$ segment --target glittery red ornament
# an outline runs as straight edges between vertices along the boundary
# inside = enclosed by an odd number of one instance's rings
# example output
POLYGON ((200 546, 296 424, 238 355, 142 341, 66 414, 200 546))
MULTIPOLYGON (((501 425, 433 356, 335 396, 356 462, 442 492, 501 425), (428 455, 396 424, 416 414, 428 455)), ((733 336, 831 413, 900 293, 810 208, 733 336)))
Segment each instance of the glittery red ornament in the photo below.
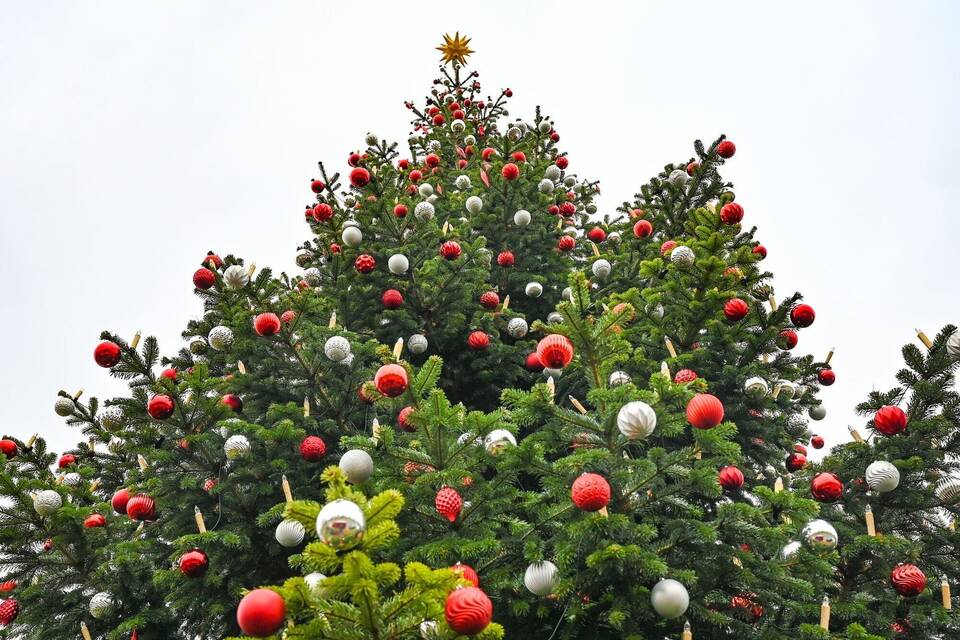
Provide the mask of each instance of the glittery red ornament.
POLYGON ((726 203, 721 209, 720 218, 724 224, 731 225, 739 223, 742 219, 744 215, 744 210, 742 206, 735 202, 726 203))
POLYGON ((497 264, 502 267, 510 267, 514 265, 515 261, 514 254, 510 251, 503 251, 498 254, 497 259, 497 264))
POLYGON ((249 592, 242 598, 237 611, 237 623, 244 634, 255 637, 266 637, 274 634, 283 626, 286 615, 286 608, 283 598, 273 590, 261 588, 249 592))
POLYGON ((86 528, 95 528, 104 527, 106 524, 106 520, 103 515, 98 513, 94 513, 87 517, 83 522, 83 526, 86 528))
POLYGON ((204 551, 194 548, 183 554, 179 560, 179 568, 182 574, 188 577, 199 577, 205 574, 208 568, 209 564, 208 556, 204 551))
POLYGON ((477 330, 470 333, 467 340, 467 343, 470 348, 477 351, 487 349, 489 345, 489 337, 485 332, 477 330))
POLYGON ((924 591, 926 587, 927 579, 924 573, 917 566, 908 563, 899 564, 891 570, 890 582, 899 595, 906 597, 913 597, 918 595, 924 591))
POLYGON ((474 635, 479 633, 487 627, 492 619, 493 611, 492 603, 485 593, 476 587, 466 587, 453 590, 447 597, 445 608, 445 618, 450 628, 458 634, 467 635, 474 635))
POLYGON ((785 329, 780 332, 777 339, 778 346, 783 349, 788 350, 792 349, 798 344, 798 335, 793 329, 785 329))
POLYGON ((300 448, 300 454, 302 459, 309 462, 314 462, 318 461, 325 455, 326 449, 326 445, 322 438, 312 435, 308 435, 301 441, 300 448))
POLYGON ((148 401, 147 407, 147 411, 150 416, 156 420, 164 420, 173 415, 175 407, 173 399, 169 396, 164 394, 157 394, 148 401))
POLYGON ((824 437, 817 435, 811 436, 810 445, 815 449, 821 449, 825 444, 824 437))
POLYGON ((196 288, 203 290, 208 290, 216 283, 216 277, 214 272, 207 268, 203 267, 194 272, 193 278, 193 283, 196 288))
POLYGON ((650 236, 653 231, 653 226, 648 220, 638 220, 633 227, 633 233, 638 238, 645 238, 650 236))
POLYGON ((254 320, 254 331, 260 336, 271 336, 277 333, 281 330, 281 323, 279 318, 275 313, 269 312, 265 312, 256 316, 254 320))
POLYGON ((555 159, 555 164, 562 170, 566 169, 569 165, 569 159, 565 156, 560 156, 555 159))
POLYGON ((437 493, 435 499, 435 507, 439 514, 448 519, 451 523, 456 520, 462 508, 463 504, 462 498, 456 490, 451 487, 443 487, 437 493))
POLYGON ((441 160, 439 156, 435 154, 431 153, 426 156, 424 160, 425 163, 428 167, 433 168, 439 166, 441 160))
POLYGON ((462 250, 460 244, 454 241, 447 241, 442 244, 440 248, 440 255, 447 260, 456 260, 461 254, 462 250))
POLYGON ((13 623, 19 614, 20 608, 17 600, 10 598, 0 603, 0 625, 5 626, 13 623))
POLYGON ((609 504, 611 493, 610 485, 604 477, 595 473, 583 473, 573 483, 571 489, 571 497, 575 505, 583 511, 593 512, 604 508, 609 504))
POLYGON ((212 491, 218 484, 218 480, 214 478, 207 478, 204 482, 202 486, 204 491, 208 493, 212 491))
POLYGON ((830 386, 835 383, 836 377, 835 372, 831 369, 821 369, 818 373, 818 379, 821 384, 825 386, 830 386))
POLYGON ((114 511, 119 514, 126 514, 128 502, 130 499, 130 494, 127 488, 121 488, 114 493, 111 499, 111 505, 114 511))
POLYGON ((370 174, 368 170, 362 167, 357 167, 352 170, 349 177, 352 186, 355 187, 360 188, 367 185, 370 181, 370 174))
POLYGON ((515 164, 511 163, 506 163, 502 168, 501 173, 504 179, 508 181, 516 180, 520 176, 520 171, 519 167, 515 164))
POLYGON ((541 363, 546 367, 553 369, 561 369, 567 366, 571 362, 574 355, 574 347, 570 339, 565 336, 558 334, 550 334, 539 341, 537 348, 537 354, 541 363))
POLYGON ((811 481, 811 493, 816 500, 822 502, 833 502, 841 497, 843 489, 843 483, 838 476, 829 472, 821 472, 815 476, 811 481))
POLYGON ((221 403, 237 414, 238 412, 242 411, 243 405, 242 399, 237 394, 226 394, 221 397, 221 403))
POLYGON ((600 227, 592 227, 587 234, 587 237, 593 242, 598 244, 604 242, 606 238, 606 233, 604 229, 600 227))
POLYGON ((94 359, 99 366, 106 368, 110 368, 119 363, 121 356, 121 349, 117 344, 111 341, 103 341, 97 345, 94 351, 94 359))
POLYGON ((413 406, 406 406, 398 413, 398 425, 403 431, 410 432, 415 431, 415 427, 410 421, 410 416, 414 413, 415 409, 413 406))
POLYGON ((354 263, 355 269, 362 274, 367 274, 372 272, 376 266, 376 262, 374 258, 367 254, 361 254, 356 259, 354 263))
POLYGON ((700 393, 694 396, 688 403, 686 409, 686 414, 688 422, 697 429, 710 429, 715 427, 723 421, 724 415, 724 408, 722 402, 713 395, 700 393))
POLYGON ((417 183, 422 179, 423 175, 421 171, 415 169, 410 172, 408 177, 412 183, 417 183))
POLYGON ((524 366, 529 371, 537 373, 543 370, 544 366, 537 352, 531 352, 526 357, 524 366))
POLYGON ((717 145, 716 150, 717 154, 722 158, 728 159, 734 155, 736 151, 736 147, 734 143, 728 140, 724 140, 717 145))
POLYGON ((877 431, 887 436, 892 436, 900 433, 905 430, 907 423, 907 417, 903 410, 896 406, 891 405, 887 405, 880 408, 877 412, 874 418, 874 426, 877 431))
POLYGON ((283 312, 280 317, 281 322, 286 326, 291 326, 297 317, 297 315, 295 311, 291 309, 283 312))
POLYGON ((500 302, 499 295, 493 291, 486 291, 480 297, 480 304, 487 309, 496 309, 500 302))
POLYGON ((470 582, 473 587, 479 587, 479 579, 478 575, 474 569, 468 565, 459 562, 449 568, 460 575, 460 577, 470 582))
POLYGON ((401 366, 397 364, 385 364, 380 367, 376 373, 374 379, 374 384, 377 390, 386 397, 396 397, 405 392, 408 386, 408 375, 405 369, 401 366))
POLYGON ((130 519, 139 521, 150 520, 154 518, 156 512, 155 501, 150 497, 143 494, 130 497, 126 505, 126 513, 130 519))
POLYGON ((381 302, 386 309, 396 309, 401 307, 404 301, 402 293, 395 289, 388 289, 382 294, 381 302))
POLYGON ((719 471, 718 478, 720 484, 724 490, 731 491, 735 491, 742 488, 745 480, 743 473, 735 466, 726 466, 719 471))
POLYGON ((559 238, 557 246, 560 251, 567 252, 571 251, 576 247, 576 240, 572 236, 564 235, 559 238))
POLYGON ((2 453, 8 458, 12 458, 16 456, 18 452, 18 448, 17 444, 13 440, 7 439, 2 439, 0 442, 0 453, 2 453))
POLYGON ((679 384, 687 383, 696 380, 698 376, 693 370, 687 369, 680 369, 674 376, 674 383, 679 384))
POLYGON ((786 467, 789 471, 794 472, 803 468, 807 462, 806 456, 798 453, 790 453, 786 459, 785 464, 786 467))
POLYGON ((741 320, 747 316, 749 312, 749 307, 745 301, 739 298, 733 298, 726 302, 723 309, 725 317, 730 321, 737 321, 741 320))

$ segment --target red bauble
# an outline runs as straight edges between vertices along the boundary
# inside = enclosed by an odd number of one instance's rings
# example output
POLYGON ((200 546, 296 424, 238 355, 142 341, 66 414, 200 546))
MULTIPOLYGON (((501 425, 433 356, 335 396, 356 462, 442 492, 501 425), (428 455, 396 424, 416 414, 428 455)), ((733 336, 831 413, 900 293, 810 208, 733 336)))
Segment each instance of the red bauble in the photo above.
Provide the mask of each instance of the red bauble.
POLYGON ((526 160, 526 156, 524 152, 520 151, 516 151, 511 154, 511 158, 518 163, 524 163, 526 160))
POLYGON ((832 473, 828 472, 823 472, 816 475, 811 481, 811 493, 816 500, 822 502, 833 502, 841 497, 843 490, 843 483, 839 477, 832 473))
POLYGON ((497 259, 497 264, 502 267, 509 267, 513 266, 515 262, 515 258, 513 253, 509 251, 503 251, 498 254, 497 259))
POLYGON ((734 202, 726 203, 721 209, 720 218, 724 224, 731 225, 739 223, 742 219, 744 215, 744 210, 742 206, 734 202))
POLYGON ((277 333, 281 330, 281 322, 279 318, 275 313, 269 312, 265 312, 256 316, 254 320, 254 331, 260 336, 271 336, 277 333))
POLYGON ((794 451, 798 453, 803 454, 805 457, 808 453, 808 452, 805 446, 799 443, 797 443, 793 445, 793 447, 794 451))
POLYGON ((320 180, 313 179, 310 186, 313 193, 319 194, 324 190, 325 186, 324 182, 320 180))
POLYGON ((604 508, 609 504, 611 493, 610 485, 604 477, 595 473, 584 473, 575 480, 571 488, 571 497, 575 505, 583 511, 594 512, 604 508))
POLYGON ((13 440, 7 439, 2 439, 0 442, 0 453, 3 453, 6 457, 11 458, 16 456, 18 452, 18 448, 17 444, 13 440))
POLYGON ((242 399, 237 394, 226 394, 221 397, 221 403, 233 411, 238 413, 238 412, 242 411, 243 405, 242 399))
POLYGON ((723 311, 726 318, 731 321, 737 321, 741 320, 747 316, 749 312, 749 307, 745 301, 739 298, 733 298, 725 303, 723 311))
POLYGON ((325 455, 326 449, 326 445, 322 438, 312 435, 304 437, 300 445, 300 454, 302 459, 309 462, 314 462, 318 461, 325 455))
POLYGON ((463 504, 462 498, 456 490, 451 487, 443 487, 437 493, 435 499, 435 507, 438 512, 452 523, 456 520, 462 508, 463 504))
POLYGON ((739 595, 731 597, 730 603, 732 608, 737 612, 739 616, 746 619, 751 622, 756 622, 764 615, 764 607, 758 603, 753 599, 757 597, 755 593, 744 593, 739 595))
POLYGON ((212 269, 217 269, 223 266, 223 260, 217 254, 209 250, 207 254, 202 261, 202 264, 209 266, 212 269))
POLYGON ((445 607, 445 618, 450 628, 458 634, 467 635, 474 635, 479 633, 487 627, 492 619, 493 611, 492 603, 485 593, 476 587, 457 588, 447 596, 445 607))
POLYGON ((94 513, 87 517, 83 522, 83 526, 86 528, 97 528, 106 526, 106 520, 103 515, 98 513, 94 513))
POLYGON ((892 436, 904 431, 907 425, 907 416, 899 407, 888 405, 880 408, 877 412, 874 418, 874 426, 877 431, 887 436, 892 436))
POLYGON ((114 511, 119 514, 126 514, 128 502, 130 499, 130 494, 127 488, 121 488, 114 493, 111 500, 111 505, 114 511))
POLYGON ((730 266, 725 269, 723 273, 724 277, 731 277, 737 279, 743 279, 743 273, 738 267, 734 266, 730 266))
POLYGON ((500 302, 500 299, 497 293, 493 291, 487 291, 482 294, 480 298, 480 303, 484 308, 491 309, 496 309, 500 302))
POLYGON ((188 551, 182 555, 179 561, 179 568, 182 574, 188 577, 199 577, 205 574, 209 565, 208 555, 200 549, 195 548, 188 551))
POLYGON ((726 466, 719 471, 718 478, 720 484, 724 490, 731 491, 735 491, 742 488, 745 479, 743 474, 736 466, 726 466))
POLYGON ((785 329, 779 333, 777 341, 779 346, 785 350, 789 350, 795 347, 798 342, 798 335, 793 329, 785 329))
POLYGON ((281 322, 287 326, 291 326, 296 319, 297 315, 294 310, 290 309, 283 312, 280 317, 281 322))
POLYGON ((537 346, 537 354, 541 363, 547 368, 556 369, 561 369, 567 366, 571 362, 574 355, 574 347, 570 339, 565 336, 558 334, 551 334, 540 340, 537 346))
POLYGON ((502 167, 501 173, 504 179, 510 181, 517 179, 520 175, 520 171, 519 167, 515 164, 511 163, 507 163, 502 167))
POLYGON ((383 294, 381 300, 384 307, 388 309, 396 309, 402 306, 404 299, 402 293, 395 289, 388 289, 383 294))
POLYGON ((538 373, 544 369, 544 366, 537 352, 530 352, 525 359, 525 368, 529 371, 538 373))
POLYGON ((679 245, 676 241, 672 240, 668 240, 663 242, 660 248, 660 255, 663 256, 667 254, 679 245))
POLYGON ((462 250, 460 244, 454 241, 447 241, 442 244, 440 248, 440 255, 447 260, 456 260, 461 254, 462 250))
POLYGON ((207 478, 204 482, 202 486, 204 491, 208 493, 212 491, 218 484, 218 480, 214 478, 207 478))
POLYGON ((551 215, 559 215, 560 211, 560 208, 556 205, 550 205, 548 208, 548 213, 551 215))
POLYGON ((767 257, 767 249, 762 245, 758 245, 752 249, 752 253, 758 256, 758 259, 762 260, 767 257))
POLYGON ((674 377, 674 383, 679 384, 687 383, 696 380, 698 376, 693 370, 687 369, 682 369, 677 371, 674 377))
POLYGON ((397 364, 385 364, 379 368, 374 377, 374 384, 377 390, 383 395, 389 397, 396 397, 405 392, 408 387, 408 375, 406 370, 401 366, 397 364))
POLYGON ((736 147, 734 143, 728 140, 724 140, 717 145, 716 150, 717 154, 722 158, 728 159, 734 155, 736 151, 736 147))
POLYGON ((130 519, 139 521, 152 520, 155 516, 155 501, 150 497, 143 494, 130 497, 126 505, 126 513, 130 519))
POLYGON ((5 626, 14 622, 18 615, 20 610, 18 602, 14 598, 9 598, 0 603, 0 626, 5 626))
POLYGON ((368 170, 362 167, 357 167, 352 170, 349 177, 352 186, 359 188, 367 185, 370 181, 370 174, 368 170))
POLYGON ((892 585, 899 595, 906 597, 913 597, 918 595, 924 591, 926 587, 927 579, 924 573, 916 565, 905 563, 897 565, 891 572, 890 579, 892 585))
POLYGON ((488 147, 482 150, 481 154, 483 161, 489 161, 491 157, 497 153, 495 149, 488 147))
POLYGON ((400 203, 395 206, 393 210, 394 215, 398 218, 403 218, 407 216, 409 211, 408 207, 404 204, 400 203))
POLYGON ((560 214, 565 217, 573 216, 576 212, 576 207, 573 203, 569 202, 565 202, 560 205, 560 214))
POLYGON ((421 171, 414 169, 409 174, 409 178, 412 183, 417 183, 422 179, 423 175, 421 171))
POLYGON ((326 203, 319 203, 313 207, 313 217, 318 221, 326 221, 332 218, 334 213, 332 207, 326 203))
POLYGON ((594 227, 588 231, 587 237, 593 242, 598 244, 604 242, 606 238, 606 232, 600 227, 594 227))
POLYGON ((367 254, 361 254, 356 259, 354 265, 357 271, 362 274, 367 274, 372 272, 376 266, 376 262, 374 258, 367 254))
POLYGON ((558 241, 557 247, 560 251, 567 252, 571 251, 575 248, 576 244, 576 240, 571 236, 567 235, 562 235, 558 241))
POLYGON ((686 167, 686 171, 688 175, 692 176, 695 172, 698 167, 699 167, 699 163, 695 161, 689 163, 686 167))
POLYGON ((648 220, 640 220, 633 226, 633 232, 636 237, 641 238, 649 237, 653 231, 653 226, 648 220))
POLYGON ((283 626, 286 615, 286 608, 283 598, 273 590, 260 588, 252 591, 245 595, 239 605, 237 612, 237 623, 244 634, 255 637, 266 637, 272 635, 283 626))
POLYGON ((836 377, 835 372, 831 369, 823 369, 818 372, 818 379, 821 384, 825 386, 830 386, 835 383, 836 377))
POLYGON ((63 454, 58 461, 58 468, 64 469, 72 465, 76 462, 77 458, 74 454, 63 454))
POLYGON ((790 453, 786 459, 785 464, 786 467, 789 471, 794 472, 803 468, 807 462, 806 456, 798 453, 790 453))
POLYGON ((410 416, 414 413, 415 409, 413 406, 406 406, 398 413, 398 425, 403 431, 410 432, 415 431, 415 427, 410 421, 410 416))
POLYGON ((470 348, 474 350, 484 350, 488 348, 489 344, 489 337, 485 332, 477 330, 470 333, 467 340, 467 343, 470 348))
POLYGON ((795 326, 803 328, 808 327, 813 324, 815 317, 814 309, 810 305, 804 304, 800 304, 793 307, 790 312, 790 317, 791 321, 795 326))
POLYGON ((471 583, 473 587, 479 587, 479 579, 478 575, 474 569, 468 565, 459 562, 449 568, 460 575, 460 577, 471 583))
POLYGON ((441 160, 439 156, 435 154, 431 153, 426 156, 424 160, 426 165, 431 168, 435 168, 435 167, 439 166, 441 160))
POLYGON ((15 590, 19 583, 15 580, 8 580, 0 583, 0 592, 5 593, 15 590))
POLYGON ((193 276, 193 283, 196 288, 203 290, 209 289, 216 283, 216 277, 213 271, 207 268, 203 267, 195 272, 193 276))
POLYGON ((817 435, 811 436, 810 445, 815 449, 821 449, 825 444, 824 437, 817 435))
POLYGON ((161 373, 161 378, 168 379, 176 382, 178 376, 178 372, 176 368, 171 368, 164 369, 161 373))
POLYGON ((347 162, 349 166, 353 167, 357 167, 360 163, 362 158, 359 153, 354 152, 349 155, 347 162))
POLYGON ((700 429, 710 429, 715 427, 723 421, 724 415, 724 408, 722 402, 713 395, 700 393, 694 396, 687 405, 686 410, 687 421, 694 427, 700 429))
POLYGON ((94 359, 99 366, 106 368, 110 368, 119 363, 121 356, 121 350, 118 344, 111 341, 103 341, 97 345, 94 351, 94 359))
POLYGON ((556 158, 555 163, 561 170, 566 169, 569 165, 569 159, 565 156, 560 156, 556 158))

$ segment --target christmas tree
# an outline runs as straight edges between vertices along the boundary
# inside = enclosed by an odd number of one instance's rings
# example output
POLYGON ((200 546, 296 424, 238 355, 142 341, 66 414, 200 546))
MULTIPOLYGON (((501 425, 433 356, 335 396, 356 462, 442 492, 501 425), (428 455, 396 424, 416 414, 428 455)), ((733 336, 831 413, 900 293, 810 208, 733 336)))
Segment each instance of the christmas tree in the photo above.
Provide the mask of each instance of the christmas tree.
POLYGON ((815 312, 798 294, 777 295, 761 263, 767 251, 741 223, 746 211, 719 171, 737 150, 724 136, 664 170, 610 216, 596 213, 597 183, 573 174, 553 122, 538 109, 532 119, 509 119, 510 88, 487 96, 467 64, 469 38, 445 37, 441 74, 423 104, 408 102, 413 132, 404 147, 368 133, 365 148, 349 154, 343 176, 320 163, 305 216, 313 237, 297 249, 302 275, 274 274, 233 256, 203 255, 193 280, 205 313, 184 330, 189 347, 164 358, 155 339, 102 334, 94 360, 130 384, 130 394, 102 402, 62 391, 54 406, 87 440, 56 459, 42 438, 2 443, 0 530, 8 598, 0 607, 7 637, 170 638, 221 637, 356 638, 552 637, 561 638, 888 638, 894 621, 904 633, 947 634, 951 618, 911 568, 889 585, 891 562, 910 562, 955 582, 957 564, 944 555, 955 535, 944 512, 960 494, 949 479, 957 400, 949 387, 958 349, 952 327, 944 330, 925 355, 909 349, 900 388, 862 407, 898 425, 894 406, 911 389, 907 436, 893 432, 888 449, 853 442, 811 470, 803 443, 824 446, 807 424, 826 416, 815 395, 836 380, 829 360, 795 355, 799 330, 814 324, 815 312), (866 495, 894 474, 864 469, 879 459, 906 474, 898 492, 866 495), (862 514, 868 500, 888 535, 869 536, 862 514))

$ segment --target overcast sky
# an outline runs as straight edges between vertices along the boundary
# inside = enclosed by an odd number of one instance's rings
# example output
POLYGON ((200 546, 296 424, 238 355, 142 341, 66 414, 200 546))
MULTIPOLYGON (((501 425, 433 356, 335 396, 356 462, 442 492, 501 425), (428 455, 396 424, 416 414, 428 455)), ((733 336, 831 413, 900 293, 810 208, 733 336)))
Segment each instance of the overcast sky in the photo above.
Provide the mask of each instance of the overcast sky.
POLYGON ((180 348, 180 331, 201 309, 190 279, 206 250, 238 254, 263 266, 293 270, 294 247, 309 233, 301 215, 317 159, 340 169, 368 130, 395 141, 407 138, 409 117, 402 101, 423 98, 436 72, 440 34, 459 30, 473 36, 473 62, 488 90, 514 89, 513 114, 529 115, 538 103, 554 118, 573 171, 602 180, 601 208, 610 211, 668 162, 689 158, 692 140, 727 133, 739 149, 725 171, 746 211, 745 225, 757 225, 780 296, 799 289, 818 312, 814 326, 801 332, 799 349, 822 355, 835 344, 838 382, 822 392, 829 418, 818 425, 830 442, 845 441, 854 406, 874 387, 887 388, 900 365, 899 348, 921 326, 931 335, 946 322, 960 323, 956 278, 960 70, 958 2, 796 2, 792 11, 779 2, 485 2, 477 4, 234 2, 10 2, 0 18, 0 267, 3 285, 0 431, 24 438, 41 431, 61 450, 78 438, 51 410, 59 388, 107 397, 123 390, 91 358, 100 331, 108 328, 131 338, 136 329, 158 336, 165 354, 180 348))

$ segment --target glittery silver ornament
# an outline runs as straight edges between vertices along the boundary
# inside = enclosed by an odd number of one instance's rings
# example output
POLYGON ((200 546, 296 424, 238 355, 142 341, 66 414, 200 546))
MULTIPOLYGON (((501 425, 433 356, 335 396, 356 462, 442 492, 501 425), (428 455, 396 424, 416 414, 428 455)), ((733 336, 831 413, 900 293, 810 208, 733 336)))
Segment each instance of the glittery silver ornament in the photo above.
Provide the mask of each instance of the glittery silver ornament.
POLYGON ((299 521, 291 519, 285 519, 278 524, 275 533, 275 538, 281 546, 288 547, 296 547, 302 542, 305 536, 305 528, 299 521))
POLYGON ((433 152, 438 152, 441 147, 441 142, 435 139, 431 139, 426 143, 426 147, 428 151, 433 152))
POLYGON ((617 370, 611 373, 608 379, 608 386, 613 387, 628 383, 631 381, 631 377, 626 372, 617 370))
POLYGON ((685 268, 691 266, 695 260, 695 255, 692 249, 681 244, 673 249, 670 254, 670 259, 671 263, 681 268, 685 268))
POLYGON ((676 618, 684 614, 689 605, 689 594, 684 585, 674 579, 662 579, 651 589, 651 604, 654 609, 661 617, 669 619, 676 618))
POLYGON ((124 416, 122 409, 117 406, 111 406, 106 408, 99 414, 99 418, 101 426, 108 431, 114 431, 122 427, 124 416))
POLYGON ((515 212, 513 219, 516 226, 526 226, 530 224, 532 217, 528 211, 522 209, 515 212))
POLYGON ((234 343, 234 335, 230 327, 219 325, 212 328, 208 334, 207 340, 211 348, 220 351, 227 349, 234 343))
POLYGON ((61 396, 58 396, 55 402, 54 409, 56 414, 63 417, 69 416, 73 414, 75 407, 75 403, 73 399, 61 396))
POLYGON ((527 296, 537 298, 541 296, 543 292, 543 288, 541 284, 537 282, 529 282, 525 287, 525 293, 527 296))
POLYGON ((553 192, 555 188, 553 181, 545 178, 539 181, 538 186, 538 192, 545 194, 549 194, 553 192))
POLYGON ((360 543, 366 531, 366 523, 364 514, 358 505, 350 500, 339 499, 326 504, 319 512, 316 522, 316 529, 319 539, 336 550, 346 549, 360 543))
POLYGON ((466 146, 470 146, 476 144, 476 137, 473 135, 468 135, 464 137, 464 143, 466 146))
POLYGON ((225 455, 228 459, 233 460, 246 455, 250 452, 251 446, 249 440, 243 435, 237 434, 228 438, 225 442, 223 447, 225 455))
POLYGON ((802 538, 807 547, 813 551, 820 553, 826 553, 832 551, 837 547, 838 541, 838 535, 835 528, 829 523, 821 519, 816 519, 807 523, 803 529, 802 534, 802 538))
POLYGON ((553 129, 553 126, 551 122, 547 120, 541 120, 538 125, 538 130, 540 133, 545 135, 550 133, 553 129))
POLYGON ((559 573, 555 564, 549 561, 543 561, 530 564, 525 571, 524 576, 524 585, 533 594, 539 596, 546 596, 551 594, 559 583, 559 573))
POLYGON ((378 137, 374 134, 368 132, 365 137, 365 141, 368 146, 376 146, 378 143, 378 137))
POLYGON ((311 286, 318 286, 321 281, 321 273, 319 269, 315 267, 311 267, 304 271, 304 280, 311 286))
POLYGON ((438 623, 432 620, 424 620, 420 625, 419 629, 422 640, 438 640, 442 637, 438 623))
POLYGON ((462 446, 472 439, 471 445, 475 446, 483 446, 483 439, 477 436, 471 432, 466 432, 458 436, 457 443, 458 446, 462 446))
POLYGON ((430 183, 424 182, 419 185, 417 190, 420 196, 427 198, 433 195, 434 191, 433 187, 430 183))
POLYGON ((558 324, 563 323, 564 319, 561 313, 555 311, 548 314, 547 321, 550 324, 558 324))
POLYGON ((110 593, 104 592, 98 592, 90 599, 89 606, 89 611, 92 616, 97 619, 104 619, 110 616, 116 608, 116 600, 110 593))
POLYGON ((552 164, 547 167, 544 173, 544 179, 549 180, 555 182, 561 178, 562 170, 556 164, 552 164))
POLYGON ((370 455, 365 451, 361 449, 353 449, 346 452, 341 458, 339 464, 340 469, 346 476, 348 481, 354 484, 360 484, 367 481, 372 475, 374 468, 374 462, 370 455))
POLYGON ((345 337, 337 335, 327 339, 324 345, 324 352, 327 358, 335 362, 343 361, 351 353, 351 347, 349 342, 345 337))
POLYGON ((669 174, 668 181, 676 186, 682 186, 686 184, 690 177, 685 170, 681 169, 675 169, 669 174))
POLYGON ((594 276, 600 279, 604 279, 610 275, 612 268, 611 263, 605 259, 598 259, 593 263, 591 268, 594 276))
POLYGON ((457 189, 462 190, 468 190, 471 186, 471 181, 468 175, 459 175, 455 180, 455 185, 457 189))
POLYGON ((811 406, 808 412, 810 418, 816 421, 819 421, 824 419, 826 415, 826 409, 821 405, 811 406))
POLYGON ((654 432, 657 422, 657 417, 653 408, 645 402, 639 401, 631 401, 621 407, 617 416, 617 424, 620 431, 625 437, 631 440, 637 440, 646 438, 654 432))
POLYGON ((412 334, 407 342, 407 348, 411 354, 418 355, 424 353, 428 347, 428 340, 423 334, 412 334))
POLYGON ((50 515, 60 509, 63 503, 62 498, 59 493, 53 490, 48 489, 39 491, 33 495, 33 506, 35 510, 39 515, 44 516, 50 515))
POLYGON ((521 338, 527 335, 529 329, 528 324, 524 318, 520 317, 513 317, 507 324, 507 334, 514 338, 521 338))
POLYGON ((900 479, 900 473, 896 466, 887 461, 879 460, 868 465, 865 471, 865 479, 868 485, 871 489, 880 493, 884 493, 892 491, 899 485, 900 479))
POLYGON ((209 347, 204 338, 197 336, 191 339, 189 343, 189 349, 192 354, 197 355, 201 355, 207 352, 209 347))
POLYGON ((435 211, 434 205, 427 201, 423 201, 415 205, 414 214, 417 219, 423 221, 429 221, 434 217, 435 211))
POLYGON ((564 185, 568 187, 574 187, 576 184, 576 178, 573 176, 567 176, 564 180, 564 185))
POLYGON ((519 140, 523 136, 523 131, 519 127, 515 126, 510 126, 507 131, 507 138, 515 142, 519 140))
POLYGON ((769 391, 769 387, 767 383, 763 378, 757 377, 751 377, 746 380, 744 384, 744 389, 747 394, 753 397, 757 398, 765 396, 769 391))
POLYGON ((232 265, 227 267, 223 273, 223 280, 230 288, 239 289, 247 285, 249 281, 249 275, 247 271, 247 268, 241 265, 232 265))
POLYGON ((63 479, 64 484, 68 486, 75 487, 79 485, 82 481, 82 478, 80 474, 76 472, 66 473, 63 479))
POLYGON ((646 312, 655 319, 662 320, 664 316, 664 307, 660 304, 656 304, 654 305, 648 305, 646 308, 646 312))
POLYGON ((503 429, 496 429, 488 433, 484 440, 484 446, 487 452, 493 455, 497 455, 508 447, 516 446, 516 438, 510 431, 503 429))

